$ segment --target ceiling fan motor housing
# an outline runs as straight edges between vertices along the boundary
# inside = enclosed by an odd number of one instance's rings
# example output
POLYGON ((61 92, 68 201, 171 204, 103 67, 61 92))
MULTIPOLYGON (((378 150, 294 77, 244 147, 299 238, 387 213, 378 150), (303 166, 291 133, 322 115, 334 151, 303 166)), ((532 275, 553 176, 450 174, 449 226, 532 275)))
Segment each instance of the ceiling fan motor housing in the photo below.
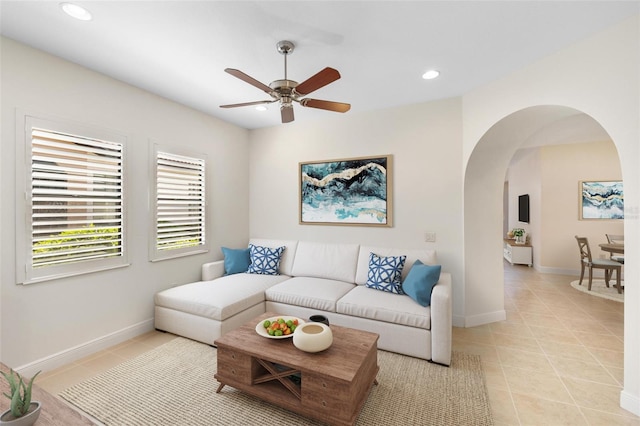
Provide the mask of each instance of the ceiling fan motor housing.
POLYGON ((295 87, 297 87, 298 83, 292 80, 285 79, 275 80, 275 81, 271 82, 269 86, 275 91, 282 93, 291 93, 295 87))
POLYGON ((298 83, 292 80, 284 79, 272 81, 269 86, 273 89, 274 93, 272 95, 274 98, 279 99, 284 106, 291 106, 293 101, 293 100, 297 100, 297 94, 294 93, 294 90, 298 83))

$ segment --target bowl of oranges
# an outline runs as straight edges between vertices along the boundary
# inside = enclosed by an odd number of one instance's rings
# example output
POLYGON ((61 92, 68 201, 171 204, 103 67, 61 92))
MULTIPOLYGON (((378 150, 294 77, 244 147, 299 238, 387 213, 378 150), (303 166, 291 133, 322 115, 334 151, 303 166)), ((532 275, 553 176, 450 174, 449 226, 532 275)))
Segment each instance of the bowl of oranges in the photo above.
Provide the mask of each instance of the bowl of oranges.
POLYGON ((304 321, 296 317, 290 316, 274 316, 261 321, 256 326, 256 332, 261 336, 273 339, 283 339, 292 337, 295 330, 298 326, 304 323, 304 321))

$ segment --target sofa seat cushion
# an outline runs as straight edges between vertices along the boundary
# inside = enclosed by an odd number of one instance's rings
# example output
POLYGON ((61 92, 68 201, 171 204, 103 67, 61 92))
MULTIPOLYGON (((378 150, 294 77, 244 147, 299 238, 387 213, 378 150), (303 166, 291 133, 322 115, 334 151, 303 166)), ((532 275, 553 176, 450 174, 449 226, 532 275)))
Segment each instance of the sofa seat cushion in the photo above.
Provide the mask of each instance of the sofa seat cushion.
POLYGON ((408 296, 379 291, 365 286, 358 285, 337 302, 337 312, 342 314, 409 326, 418 328, 431 329, 430 318, 431 316, 430 307, 422 307, 408 296))
POLYGON ((155 294, 155 305, 211 319, 222 321, 259 303, 264 301, 264 290, 291 277, 283 275, 259 275, 242 273, 222 277, 211 281, 201 281, 170 288, 155 294))
POLYGON ((268 288, 265 292, 266 300, 281 303, 332 312, 336 312, 336 302, 356 286, 353 284, 340 281, 321 278, 307 277, 295 277, 288 280, 268 288))

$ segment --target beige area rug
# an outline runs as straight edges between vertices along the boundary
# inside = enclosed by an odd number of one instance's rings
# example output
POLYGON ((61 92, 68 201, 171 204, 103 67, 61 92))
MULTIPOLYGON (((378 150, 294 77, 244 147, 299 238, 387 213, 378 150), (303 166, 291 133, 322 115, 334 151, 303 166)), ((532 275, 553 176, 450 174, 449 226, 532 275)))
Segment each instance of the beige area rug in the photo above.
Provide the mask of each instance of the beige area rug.
MULTIPOLYGON (((610 287, 607 288, 604 280, 594 279, 592 283, 592 288, 590 292, 588 289, 588 277, 583 279, 582 285, 579 285, 579 280, 570 282, 572 287, 584 293, 603 298, 624 303, 624 292, 619 294, 614 284, 616 280, 610 281, 610 287)), ((621 285, 624 286, 624 281, 621 281, 621 285)))
MULTIPOLYGON (((321 424, 257 399, 228 386, 216 394, 218 383, 213 376, 216 370, 216 349, 184 338, 177 338, 165 344, 62 392, 61 397, 105 424, 111 426, 159 426, 258 425, 262 426, 303 425, 317 425, 321 424)), ((373 387, 356 425, 493 425, 480 356, 454 352, 451 367, 444 367, 421 360, 379 350, 378 360, 380 369, 377 377, 379 384, 373 387)))

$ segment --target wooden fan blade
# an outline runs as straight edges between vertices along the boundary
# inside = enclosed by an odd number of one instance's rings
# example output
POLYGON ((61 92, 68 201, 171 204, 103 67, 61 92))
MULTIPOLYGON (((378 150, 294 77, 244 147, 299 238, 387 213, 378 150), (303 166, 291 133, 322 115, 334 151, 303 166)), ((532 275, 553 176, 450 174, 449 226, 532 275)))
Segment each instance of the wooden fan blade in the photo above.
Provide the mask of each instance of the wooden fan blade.
POLYGON ((281 109, 281 113, 282 123, 288 123, 294 121, 294 114, 293 107, 291 106, 282 106, 281 109))
POLYGON ((254 86, 268 94, 272 93, 274 91, 270 87, 253 78, 239 70, 235 69, 228 68, 224 71, 239 79, 254 86))
POLYGON ((275 102, 275 100, 266 100, 262 101, 257 101, 242 103, 223 105, 219 106, 222 108, 229 108, 242 107, 247 106, 264 104, 271 103, 275 102))
POLYGON ((338 71, 329 67, 327 67, 322 70, 308 79, 301 83, 296 86, 295 90, 298 94, 302 95, 306 95, 339 79, 340 75, 338 71))
POLYGON ((322 100, 306 98, 301 100, 300 99, 300 104, 305 107, 308 107, 344 113, 350 110, 350 104, 346 103, 337 102, 322 100))

